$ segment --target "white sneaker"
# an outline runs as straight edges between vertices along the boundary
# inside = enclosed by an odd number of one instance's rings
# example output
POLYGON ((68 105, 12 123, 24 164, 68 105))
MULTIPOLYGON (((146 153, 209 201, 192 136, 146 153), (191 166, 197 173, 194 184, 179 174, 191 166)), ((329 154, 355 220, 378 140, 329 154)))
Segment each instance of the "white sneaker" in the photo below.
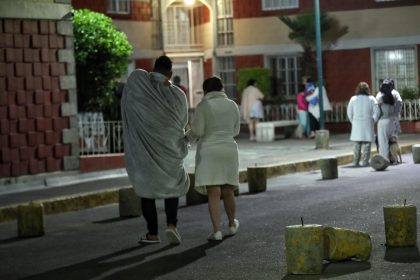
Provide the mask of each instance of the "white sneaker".
POLYGON ((172 229, 168 228, 167 230, 166 228, 166 236, 169 241, 169 243, 173 245, 177 245, 181 243, 181 237, 179 233, 176 228, 172 229))
POLYGON ((215 232, 210 234, 209 235, 207 239, 209 240, 216 241, 221 241, 223 238, 222 232, 220 231, 215 232))
POLYGON ((239 221, 236 219, 234 219, 234 226, 231 226, 229 227, 228 236, 232 236, 236 234, 238 230, 239 226, 239 221))

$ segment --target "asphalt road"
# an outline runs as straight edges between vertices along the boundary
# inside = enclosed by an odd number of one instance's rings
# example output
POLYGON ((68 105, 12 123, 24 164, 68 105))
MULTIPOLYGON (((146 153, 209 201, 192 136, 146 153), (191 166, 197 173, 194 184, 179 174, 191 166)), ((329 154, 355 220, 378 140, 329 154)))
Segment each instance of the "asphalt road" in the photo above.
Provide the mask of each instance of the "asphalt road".
MULTIPOLYGON (((339 180, 321 180, 320 171, 301 173, 269 179, 267 192, 249 195, 246 184, 241 185, 241 195, 237 198, 238 218, 241 224, 238 234, 219 243, 210 243, 205 239, 211 228, 206 204, 186 207, 184 200, 179 211, 179 230, 184 240, 180 246, 169 246, 162 233, 162 244, 143 246, 137 245, 138 235, 146 232, 143 218, 119 219, 117 204, 75 212, 46 216, 46 235, 38 238, 20 239, 16 237, 16 222, 0 223, 0 279, 76 279, 80 280, 97 279, 137 279, 141 280, 156 279, 251 279, 342 279, 350 280, 405 279, 420 280, 420 255, 417 247, 391 249, 385 246, 383 206, 397 203, 402 204, 404 199, 420 208, 420 165, 412 163, 411 153, 403 156, 403 164, 389 167, 386 171, 377 172, 370 168, 352 168, 348 166, 339 167, 339 180), (301 216, 306 224, 319 224, 361 230, 370 234, 373 246, 371 258, 366 262, 353 260, 337 263, 325 263, 323 275, 299 276, 287 275, 286 268, 284 237, 284 226, 300 223, 301 216)), ((161 201, 159 207, 160 229, 164 230, 164 214, 161 201)))

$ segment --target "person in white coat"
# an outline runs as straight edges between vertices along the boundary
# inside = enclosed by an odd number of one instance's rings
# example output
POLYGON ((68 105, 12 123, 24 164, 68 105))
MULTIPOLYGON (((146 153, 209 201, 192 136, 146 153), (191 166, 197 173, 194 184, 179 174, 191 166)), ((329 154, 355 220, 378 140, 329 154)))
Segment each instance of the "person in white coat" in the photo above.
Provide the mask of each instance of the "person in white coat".
POLYGON ((263 110, 263 106, 261 100, 265 99, 263 94, 257 87, 257 81, 254 79, 249 79, 247 83, 247 87, 243 91, 241 99, 241 110, 242 118, 247 122, 250 134, 250 140, 255 142, 256 138, 256 127, 260 119, 263 119, 264 115, 263 110))
MULTIPOLYGON (((309 120, 311 133, 309 137, 314 139, 315 135, 315 131, 320 129, 319 121, 320 117, 319 94, 319 87, 317 86, 312 92, 310 89, 306 98, 308 104, 309 120)), ((325 87, 322 88, 323 111, 331 111, 332 109, 325 87)))
POLYGON ((205 80, 203 84, 204 97, 196 108, 194 117, 191 128, 186 134, 190 141, 198 140, 195 162, 195 188, 200 193, 208 195, 208 206, 213 227, 213 231, 208 237, 209 240, 223 240, 223 235, 221 230, 220 207, 220 200, 222 195, 225 211, 228 218, 229 226, 227 235, 235 235, 239 226, 239 221, 235 219, 236 209, 234 194, 234 190, 238 188, 239 184, 239 171, 238 148, 234 137, 239 134, 240 128, 240 114, 239 109, 235 102, 229 99, 223 90, 222 80, 216 76, 205 80))
POLYGON ((362 145, 363 147, 362 167, 369 166, 371 147, 371 142, 374 141, 374 123, 378 120, 379 114, 376 98, 371 95, 369 85, 365 82, 360 82, 356 89, 355 95, 349 101, 347 109, 347 115, 352 125, 350 140, 354 142, 353 166, 357 167, 361 158, 362 145))

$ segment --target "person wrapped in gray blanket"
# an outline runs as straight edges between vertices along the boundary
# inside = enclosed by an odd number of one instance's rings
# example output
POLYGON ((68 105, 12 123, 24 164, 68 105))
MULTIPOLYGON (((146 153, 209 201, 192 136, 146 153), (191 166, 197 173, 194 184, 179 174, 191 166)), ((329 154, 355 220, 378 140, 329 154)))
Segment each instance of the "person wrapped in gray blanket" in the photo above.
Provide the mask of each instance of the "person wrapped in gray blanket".
POLYGON ((182 241, 176 227, 179 198, 187 193, 189 186, 189 179, 183 164, 188 152, 187 141, 185 137, 185 128, 188 118, 187 101, 185 95, 180 89, 168 82, 172 75, 172 61, 166 56, 161 56, 155 62, 153 72, 149 73, 141 69, 137 69, 130 75, 124 88, 121 104, 123 127, 123 136, 126 167, 129 179, 136 193, 141 199, 141 208, 147 224, 147 233, 140 237, 139 243, 159 243, 157 211, 156 210, 155 199, 164 199, 167 222, 166 236, 171 244, 178 244, 182 241))

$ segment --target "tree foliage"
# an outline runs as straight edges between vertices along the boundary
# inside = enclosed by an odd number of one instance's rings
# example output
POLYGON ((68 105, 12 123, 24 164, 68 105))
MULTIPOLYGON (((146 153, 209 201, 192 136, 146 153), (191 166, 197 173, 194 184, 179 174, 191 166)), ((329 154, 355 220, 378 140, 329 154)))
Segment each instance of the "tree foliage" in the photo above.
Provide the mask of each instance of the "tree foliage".
POLYGON ((132 47, 128 41, 125 33, 118 31, 110 18, 102 14, 90 11, 86 9, 74 10, 73 24, 74 32, 74 40, 79 111, 104 111, 107 118, 115 118, 118 103, 114 91, 118 78, 122 76, 126 71, 132 52, 132 47))
POLYGON ((270 76, 270 69, 266 68, 259 68, 255 67, 257 68, 244 68, 240 69, 237 73, 237 91, 240 95, 246 87, 247 83, 249 79, 254 79, 257 81, 257 85, 260 90, 265 96, 269 96, 270 79, 269 74, 270 76))
MULTIPOLYGON (((312 62, 312 53, 316 47, 315 15, 313 12, 302 12, 295 16, 297 17, 280 16, 279 19, 290 28, 289 38, 302 46, 303 50, 303 75, 313 76, 312 62)), ((338 39, 348 33, 348 26, 342 26, 337 19, 330 16, 323 11, 320 15, 320 19, 321 39, 325 49, 336 43, 338 39)))

